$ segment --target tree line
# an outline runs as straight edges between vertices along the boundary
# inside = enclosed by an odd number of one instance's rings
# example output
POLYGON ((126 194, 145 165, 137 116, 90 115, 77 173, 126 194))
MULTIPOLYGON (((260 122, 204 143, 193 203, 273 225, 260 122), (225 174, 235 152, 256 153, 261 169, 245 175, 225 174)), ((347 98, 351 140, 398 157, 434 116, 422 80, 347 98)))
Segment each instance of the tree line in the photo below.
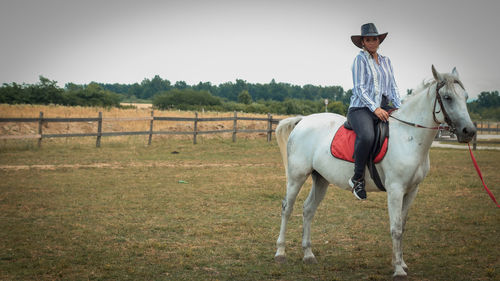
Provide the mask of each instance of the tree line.
POLYGON ((57 104, 75 106, 88 106, 119 107, 121 102, 133 102, 142 101, 153 102, 154 106, 164 109, 231 111, 239 111, 259 113, 298 114, 309 114, 324 111, 324 99, 328 98, 330 102, 328 106, 328 111, 345 114, 350 96, 350 90, 346 94, 341 86, 317 86, 311 85, 299 86, 286 83, 277 83, 274 79, 268 84, 252 84, 240 79, 235 82, 228 82, 213 86, 210 82, 201 82, 195 85, 189 85, 183 81, 177 81, 174 85, 168 80, 162 78, 157 75, 152 79, 144 79, 141 83, 127 84, 109 84, 92 82, 87 85, 80 85, 72 83, 67 83, 64 88, 57 87, 57 82, 41 76, 39 83, 31 84, 4 83, 0 88, 0 103, 15 104, 57 104))
MULTIPOLYGON (((268 84, 252 83, 239 79, 234 82, 228 82, 213 86, 210 82, 200 82, 194 85, 189 85, 183 81, 178 81, 173 84, 168 80, 157 75, 151 79, 145 79, 140 83, 128 84, 92 83, 85 85, 67 83, 64 88, 57 87, 57 82, 41 76, 39 82, 35 84, 4 83, 0 88, 0 103, 15 104, 57 104, 73 106, 87 106, 120 107, 120 102, 151 101, 156 108, 165 109, 231 111, 240 111, 258 113, 297 114, 308 114, 325 111, 324 99, 329 99, 327 111, 346 115, 352 90, 345 91, 341 86, 322 86, 308 85, 300 86, 287 83, 277 83, 274 79, 268 84)), ((500 97, 498 91, 481 93, 476 100, 468 103, 469 110, 473 119, 478 120, 500 120, 500 97)), ((406 92, 411 94, 411 89, 406 92)))
MULTIPOLYGON (((154 96, 152 101, 154 106, 161 109, 175 109, 199 111, 205 110, 226 112, 229 111, 239 111, 251 113, 270 113, 285 114, 289 115, 294 114, 300 114, 305 115, 325 111, 325 106, 322 100, 286 99, 284 101, 266 100, 253 101, 248 91, 244 90, 239 94, 237 101, 227 101, 219 97, 214 96, 209 92, 204 90, 198 91, 193 89, 173 90, 167 91, 154 96)), ((339 101, 329 102, 327 110, 345 115, 347 106, 339 101)))
POLYGON ((128 100, 136 100, 138 99, 151 100, 155 94, 176 89, 179 90, 190 89, 198 91, 206 91, 227 101, 238 101, 239 94, 244 90, 248 91, 255 101, 262 100, 268 100, 283 101, 286 99, 295 99, 314 100, 327 98, 334 101, 341 101, 348 104, 350 98, 341 86, 322 86, 308 85, 300 86, 282 82, 278 83, 273 79, 268 83, 264 84, 258 83, 249 83, 243 79, 238 79, 234 82, 228 82, 217 85, 213 85, 209 82, 200 82, 195 85, 189 85, 183 81, 177 81, 174 85, 168 80, 157 75, 151 79, 144 79, 141 83, 127 84, 98 84, 105 89, 123 95, 128 100))
POLYGON ((144 79, 141 83, 127 84, 100 84, 103 88, 123 95, 127 101, 152 100, 154 106, 163 109, 174 108, 186 110, 240 111, 258 113, 299 114, 309 114, 325 110, 324 100, 329 99, 328 111, 345 114, 350 100, 351 90, 345 92, 341 86, 322 86, 308 85, 300 86, 287 83, 278 83, 273 79, 268 83, 264 84, 258 83, 250 83, 239 78, 234 82, 228 82, 213 86, 210 82, 200 82, 194 85, 189 85, 183 81, 178 81, 174 84, 158 75, 151 79, 144 79))
POLYGON ((33 84, 4 83, 0 89, 0 103, 11 104, 54 104, 72 106, 96 106, 107 107, 120 106, 120 102, 122 98, 119 94, 104 89, 98 84, 93 82, 87 85, 78 85, 71 83, 66 84, 64 89, 57 86, 57 82, 41 76, 39 76, 39 83, 33 84))
POLYGON ((468 107, 472 120, 485 120, 500 121, 500 96, 498 91, 486 91, 480 93, 478 97, 475 101, 468 103, 468 107))

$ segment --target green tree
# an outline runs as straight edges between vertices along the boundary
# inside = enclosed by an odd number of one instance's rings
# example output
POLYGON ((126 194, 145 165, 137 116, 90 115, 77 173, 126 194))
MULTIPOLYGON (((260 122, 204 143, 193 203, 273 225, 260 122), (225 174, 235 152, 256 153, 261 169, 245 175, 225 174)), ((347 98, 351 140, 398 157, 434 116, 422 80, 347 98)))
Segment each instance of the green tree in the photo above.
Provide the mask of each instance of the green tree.
POLYGON ((56 82, 42 76, 39 77, 40 82, 34 85, 30 85, 24 90, 28 92, 29 99, 29 103, 36 104, 61 104, 63 100, 63 94, 64 90, 58 87, 56 82))
POLYGON ((14 82, 10 84, 8 84, 4 83, 2 87, 0 87, 0 103, 13 104, 20 104, 29 103, 29 97, 27 96, 23 86, 14 82))
POLYGON ((188 88, 188 86, 186 82, 184 81, 177 81, 174 86, 177 89, 184 89, 188 88))
POLYGON ((349 105, 350 104, 350 100, 352 95, 352 89, 349 89, 345 94, 342 99, 342 103, 346 105, 349 105))
POLYGON ((103 89, 98 83, 93 82, 86 86, 71 84, 66 84, 67 91, 65 92, 63 104, 67 105, 76 106, 100 106, 104 107, 119 106, 120 102, 120 95, 103 89))
POLYGON ((348 106, 339 101, 332 101, 334 102, 329 102, 328 107, 327 105, 328 112, 337 113, 337 114, 346 115, 348 106))
POLYGON ((131 85, 130 86, 127 92, 127 96, 132 98, 134 97, 136 98, 141 97, 142 91, 142 87, 139 83, 135 83, 131 85))
POLYGON ((238 96, 238 102, 242 103, 247 105, 252 103, 252 97, 248 91, 247 90, 242 90, 238 96))
POLYGON ((207 91, 211 93, 214 93, 216 86, 215 87, 209 82, 199 82, 197 85, 192 87, 193 89, 199 91, 203 91, 201 90, 207 91))
POLYGON ((471 102, 467 104, 468 109, 474 119, 496 120, 500 120, 500 97, 498 91, 494 91, 490 92, 481 92, 477 99, 477 100, 471 102))
POLYGON ((478 95, 477 103, 479 107, 484 108, 491 108, 500 107, 500 98, 499 93, 498 91, 495 91, 491 92, 481 92, 479 96, 478 95))

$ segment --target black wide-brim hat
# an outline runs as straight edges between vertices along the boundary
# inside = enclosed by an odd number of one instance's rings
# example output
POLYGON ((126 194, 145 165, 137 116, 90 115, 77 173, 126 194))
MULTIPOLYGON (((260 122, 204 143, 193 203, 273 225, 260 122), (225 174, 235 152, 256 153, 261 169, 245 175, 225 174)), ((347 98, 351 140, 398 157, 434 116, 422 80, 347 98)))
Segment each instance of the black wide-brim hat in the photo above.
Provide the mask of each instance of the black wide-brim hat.
POLYGON ((377 36, 379 39, 379 43, 382 43, 388 34, 387 32, 385 33, 379 34, 377 30, 377 29, 373 23, 368 23, 361 26, 361 35, 355 35, 351 36, 351 39, 354 44, 355 45, 359 48, 363 48, 362 43, 362 38, 364 37, 373 36, 377 36))

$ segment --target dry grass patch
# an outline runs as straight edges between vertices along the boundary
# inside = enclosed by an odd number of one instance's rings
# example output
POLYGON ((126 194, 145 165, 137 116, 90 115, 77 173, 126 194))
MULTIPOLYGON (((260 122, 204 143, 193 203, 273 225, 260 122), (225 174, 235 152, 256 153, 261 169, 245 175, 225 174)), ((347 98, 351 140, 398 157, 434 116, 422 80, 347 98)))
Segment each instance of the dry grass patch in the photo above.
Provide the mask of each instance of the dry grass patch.
MULTIPOLYGON (((93 107, 73 107, 50 105, 46 106, 40 105, 12 105, 0 104, 0 117, 3 118, 39 118, 39 112, 43 112, 45 118, 81 118, 98 117, 99 112, 103 112, 103 132, 149 131, 150 121, 120 121, 106 120, 106 118, 124 118, 151 117, 151 109, 140 107, 133 109, 103 108, 93 107)), ((43 129, 44 134, 89 133, 93 133, 97 132, 97 122, 86 122, 58 123, 45 123, 43 129)), ((34 122, 32 123, 0 123, 0 135, 30 135, 37 134, 38 130, 38 124, 34 122)), ((155 121, 154 124, 154 131, 193 131, 194 127, 194 122, 155 121)), ((198 131, 227 130, 233 128, 233 121, 216 121, 214 122, 198 122, 198 131)), ((167 111, 156 110, 154 115, 158 117, 182 117, 195 118, 195 112, 173 110, 167 111)), ((267 129, 267 123, 264 121, 238 121, 238 129, 259 130, 263 130, 267 129)), ((197 114, 199 118, 220 117, 233 117, 235 113, 201 112, 197 114)), ((249 134, 239 133, 238 138, 250 138, 265 137, 266 133, 256 134, 257 133, 249 134)), ((250 117, 267 118, 267 115, 259 114, 237 113, 241 117, 250 117)), ((160 135, 153 138, 165 138, 188 139, 192 136, 172 136, 160 135)), ((224 134, 222 135, 203 135, 202 138, 228 138, 231 134, 224 134)), ((275 116, 273 118, 284 118, 287 116, 275 116)), ((123 137, 110 138, 113 139, 127 139, 123 137)))

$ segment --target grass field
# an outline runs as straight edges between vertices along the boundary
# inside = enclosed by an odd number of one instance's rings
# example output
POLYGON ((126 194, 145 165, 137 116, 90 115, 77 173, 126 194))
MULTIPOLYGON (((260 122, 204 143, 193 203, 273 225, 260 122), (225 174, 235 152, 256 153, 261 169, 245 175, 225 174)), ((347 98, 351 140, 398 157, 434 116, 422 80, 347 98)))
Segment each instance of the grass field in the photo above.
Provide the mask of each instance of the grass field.
MULTIPOLYGON (((311 185, 310 179, 300 193, 288 231, 288 264, 276 265, 273 260, 279 227, 281 203, 285 190, 285 176, 276 142, 267 143, 264 138, 240 140, 200 138, 198 146, 186 140, 157 140, 149 147, 142 141, 110 142, 98 149, 86 143, 54 142, 40 147, 9 142, 0 144, 0 280, 388 280, 392 274, 390 237, 385 193, 370 193, 366 202, 355 201, 350 193, 331 186, 315 218, 312 229, 313 249, 319 261, 317 265, 303 265, 301 245, 302 205, 311 185)), ((442 149, 431 149, 431 172, 423 183, 411 212, 404 241, 405 259, 410 268, 409 280, 500 280, 499 242, 500 228, 500 213, 483 190, 466 151, 442 149)), ((476 151, 476 156, 487 183, 495 194, 500 198, 500 151, 476 151)))

